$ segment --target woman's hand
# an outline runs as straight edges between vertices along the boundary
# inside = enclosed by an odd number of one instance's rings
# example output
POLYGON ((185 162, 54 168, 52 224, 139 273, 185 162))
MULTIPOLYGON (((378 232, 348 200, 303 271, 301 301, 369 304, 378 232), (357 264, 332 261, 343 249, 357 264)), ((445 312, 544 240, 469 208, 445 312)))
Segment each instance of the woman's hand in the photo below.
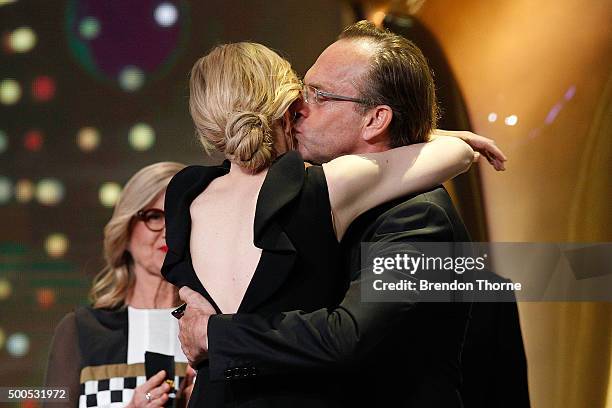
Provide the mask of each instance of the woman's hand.
POLYGON ((162 370, 134 390, 134 394, 131 401, 127 406, 129 408, 139 408, 143 407, 150 408, 163 406, 168 399, 168 393, 172 387, 164 381, 166 376, 166 372, 162 370))
POLYGON ((433 139, 437 136, 447 136, 456 137, 462 140, 472 147, 475 152, 474 161, 479 159, 480 155, 484 155, 492 166, 498 171, 504 171, 505 167, 504 163, 507 159, 503 152, 497 147, 494 140, 478 135, 468 131, 451 131, 435 129, 432 135, 433 139))

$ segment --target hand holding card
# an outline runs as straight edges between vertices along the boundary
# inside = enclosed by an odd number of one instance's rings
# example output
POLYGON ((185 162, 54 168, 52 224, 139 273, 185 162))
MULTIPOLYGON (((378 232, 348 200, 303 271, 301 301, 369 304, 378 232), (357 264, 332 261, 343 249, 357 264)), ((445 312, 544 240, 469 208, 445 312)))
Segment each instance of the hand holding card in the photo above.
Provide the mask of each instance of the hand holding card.
MULTIPOLYGON (((175 374, 175 361, 173 356, 147 351, 145 354, 145 371, 147 379, 153 378, 161 371, 166 372, 162 382, 168 385, 167 390, 168 399, 163 406, 168 407, 174 406, 173 405, 176 394, 176 388, 177 384, 174 384, 175 374)), ((152 400, 154 396, 150 392, 148 400, 152 400)))

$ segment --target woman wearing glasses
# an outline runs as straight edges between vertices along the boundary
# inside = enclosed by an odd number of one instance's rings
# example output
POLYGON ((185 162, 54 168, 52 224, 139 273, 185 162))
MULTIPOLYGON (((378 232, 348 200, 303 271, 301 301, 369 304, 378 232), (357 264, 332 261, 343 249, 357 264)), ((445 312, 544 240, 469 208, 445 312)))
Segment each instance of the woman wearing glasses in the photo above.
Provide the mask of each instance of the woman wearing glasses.
MULTIPOLYGON (((185 166, 179 163, 161 162, 142 168, 127 183, 104 230, 104 257, 106 266, 96 277, 90 292, 92 306, 82 307, 64 317, 56 329, 48 365, 46 387, 69 387, 70 401, 66 406, 72 407, 113 406, 146 407, 161 406, 168 400, 171 386, 165 382, 166 376, 163 371, 146 381, 144 359, 145 350, 175 356, 175 389, 186 374, 187 364, 177 339, 178 326, 170 311, 178 301, 176 288, 163 279, 160 272, 166 252, 164 201, 166 188, 171 178, 185 166)), ((187 382, 193 379, 189 371, 187 382)))
MULTIPOLYGON (((306 167, 300 155, 294 151, 290 108, 303 91, 308 103, 343 104, 361 101, 346 96, 320 92, 311 87, 304 89, 288 62, 261 44, 238 43, 218 46, 194 64, 190 80, 190 109, 200 141, 206 148, 220 150, 231 163, 229 167, 190 166, 175 176, 169 185, 166 199, 168 252, 162 270, 163 276, 178 287, 187 286, 208 300, 218 313, 257 313, 265 316, 287 310, 311 311, 339 303, 348 285, 348 277, 340 266, 338 242, 349 225, 359 214, 388 200, 432 187, 466 170, 473 159, 473 152, 468 145, 455 138, 438 138, 432 142, 402 147, 385 152, 355 156, 343 156, 324 165, 306 167)), ((272 376, 249 369, 247 360, 244 367, 215 367, 206 360, 190 361, 199 369, 191 405, 195 407, 250 406, 318 406, 321 389, 333 387, 334 381, 317 373, 304 376, 272 376), (211 381, 211 376, 225 378, 229 381, 211 381)), ((181 324, 181 332, 199 329, 181 324)), ((431 114, 428 132, 432 130, 436 119, 431 114)))

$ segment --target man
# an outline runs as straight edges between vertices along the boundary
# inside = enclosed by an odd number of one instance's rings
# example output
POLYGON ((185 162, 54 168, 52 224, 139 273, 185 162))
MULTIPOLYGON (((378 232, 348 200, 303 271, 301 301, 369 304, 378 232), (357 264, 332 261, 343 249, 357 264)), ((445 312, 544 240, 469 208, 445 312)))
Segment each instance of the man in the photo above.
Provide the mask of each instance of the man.
MULTIPOLYGON (((438 127, 443 129, 466 130, 472 130, 468 109, 462 90, 444 49, 431 30, 416 15, 423 5, 424 0, 347 0, 346 2, 357 20, 367 19, 382 27, 411 41, 420 49, 426 58, 430 69, 435 73, 436 97, 439 107, 444 114, 439 118, 438 127)), ((480 170, 478 166, 473 166, 469 171, 456 177, 449 183, 455 193, 454 202, 473 239, 484 242, 488 240, 484 209, 484 198, 482 192, 480 170)))
MULTIPOLYGON (((343 394, 343 405, 355 406, 461 407, 458 391, 460 381, 459 356, 468 318, 470 304, 361 303, 360 287, 367 283, 368 276, 353 283, 341 305, 307 314, 295 311, 264 318, 254 315, 211 315, 215 312, 200 295, 184 287, 179 293, 188 306, 182 319, 180 339, 187 356, 193 361, 201 360, 208 349, 212 380, 249 380, 245 377, 308 371, 319 372, 337 370, 338 394, 343 394)), ((425 141, 435 124, 437 113, 433 80, 425 59, 414 45, 401 37, 380 30, 365 21, 347 28, 335 43, 326 49, 305 76, 304 99, 297 108, 296 134, 300 151, 306 160, 322 163, 341 155, 383 151, 393 147, 425 141)), ((418 242, 443 241, 469 241, 469 237, 445 190, 439 187, 421 194, 385 204, 362 215, 350 226, 342 241, 353 277, 359 280, 360 262, 360 242, 413 243, 405 251, 418 252, 418 242)), ((503 167, 502 161, 495 161, 496 167, 503 167)))
MULTIPOLYGON (((460 390, 464 405, 469 408, 497 408, 504 407, 525 408, 530 406, 527 376, 527 367, 516 301, 489 303, 474 303, 461 357, 463 382, 460 390)), ((437 123, 440 128, 449 129, 471 130, 469 112, 459 83, 448 60, 444 49, 431 30, 415 14, 424 2, 420 0, 395 1, 391 0, 349 0, 350 5, 358 19, 367 18, 371 21, 379 21, 381 26, 412 41, 422 51, 435 75, 437 101, 444 114, 437 123), (381 11, 385 12, 381 22, 381 11)), ((471 235, 477 241, 488 242, 479 167, 474 165, 469 171, 451 180, 459 212, 471 235)))

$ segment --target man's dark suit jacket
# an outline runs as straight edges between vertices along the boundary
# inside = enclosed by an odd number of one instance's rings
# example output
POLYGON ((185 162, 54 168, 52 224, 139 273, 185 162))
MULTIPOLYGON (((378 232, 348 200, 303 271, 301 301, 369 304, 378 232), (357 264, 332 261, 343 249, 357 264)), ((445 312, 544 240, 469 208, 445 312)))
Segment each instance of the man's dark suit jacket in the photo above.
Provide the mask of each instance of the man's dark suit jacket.
MULTIPOLYGON (((461 407, 460 388, 460 355, 471 303, 442 304, 432 303, 362 303, 360 289, 365 280, 354 281, 341 305, 334 309, 323 309, 307 314, 296 310, 265 319, 253 314, 219 315, 211 317, 208 328, 210 371, 218 374, 213 380, 223 380, 221 373, 230 370, 254 368, 263 374, 273 374, 311 371, 314 377, 336 369, 337 391, 347 406, 444 407, 461 407)), ((352 224, 343 240, 351 271, 360 271, 360 242, 411 243, 441 241, 469 241, 469 236, 446 191, 440 187, 421 194, 387 203, 363 214, 352 224)))
MULTIPOLYGON (((527 363, 524 348, 517 305, 513 292, 505 302, 487 303, 474 302, 462 355, 462 364, 463 382, 461 388, 461 394, 466 408, 530 408, 527 372, 527 363)), ((489 272, 482 277, 490 281, 507 282, 511 281, 489 272)))

